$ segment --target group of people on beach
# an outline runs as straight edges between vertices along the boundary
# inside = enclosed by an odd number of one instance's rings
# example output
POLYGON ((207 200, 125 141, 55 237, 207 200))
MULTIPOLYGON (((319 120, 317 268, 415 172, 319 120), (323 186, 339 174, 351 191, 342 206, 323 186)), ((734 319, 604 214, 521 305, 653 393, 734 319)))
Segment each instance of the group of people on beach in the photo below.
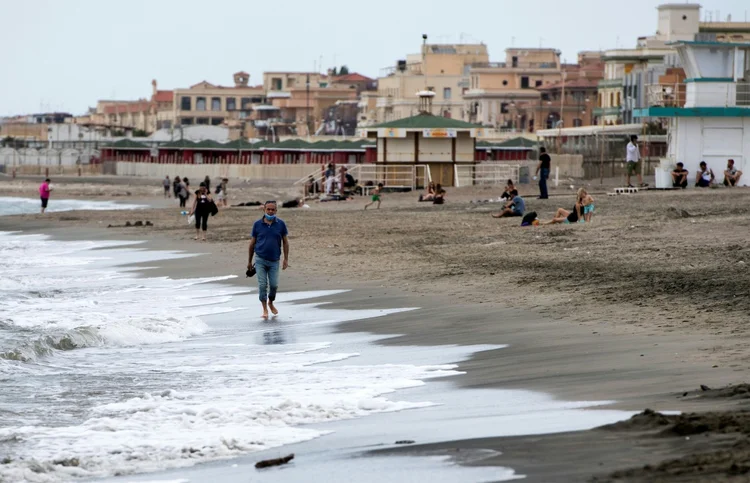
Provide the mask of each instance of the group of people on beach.
MULTIPOLYGON (((174 181, 167 175, 162 182, 165 198, 170 198, 172 193, 175 199, 179 199, 179 207, 185 207, 191 196, 189 179, 186 177, 175 176, 174 181)), ((217 197, 218 204, 227 207, 227 189, 228 179, 223 177, 216 188, 215 193, 217 197)), ((208 174, 198 186, 205 187, 207 192, 211 194, 211 181, 208 174)))
POLYGON ((191 221, 194 220, 196 234, 194 239, 206 241, 206 236, 209 216, 215 215, 220 207, 228 207, 227 190, 228 178, 222 178, 215 190, 216 199, 214 200, 211 190, 211 181, 208 175, 199 184, 199 188, 191 194, 189 178, 176 176, 173 180, 167 175, 162 182, 165 198, 170 198, 172 193, 179 201, 179 207, 185 208, 189 199, 194 194, 193 202, 190 210, 186 213, 191 221))
MULTIPOLYGON (((705 161, 699 162, 699 169, 695 176, 695 187, 707 188, 714 185, 716 178, 712 169, 708 167, 705 161)), ((727 187, 733 187, 737 185, 743 173, 735 167, 735 163, 734 159, 728 159, 726 168, 723 172, 723 184, 727 187)), ((683 162, 678 162, 671 173, 673 187, 685 189, 688 185, 689 181, 688 179, 689 171, 685 169, 683 162)))
POLYGON ((565 208, 558 208, 555 214, 551 220, 544 222, 540 222, 536 217, 536 212, 527 213, 525 200, 521 197, 512 180, 509 179, 506 184, 505 189, 500 198, 507 201, 500 212, 492 214, 493 218, 522 217, 522 226, 533 225, 544 225, 562 223, 590 222, 594 212, 594 198, 590 195, 586 189, 582 187, 577 190, 574 206, 569 210, 565 208))

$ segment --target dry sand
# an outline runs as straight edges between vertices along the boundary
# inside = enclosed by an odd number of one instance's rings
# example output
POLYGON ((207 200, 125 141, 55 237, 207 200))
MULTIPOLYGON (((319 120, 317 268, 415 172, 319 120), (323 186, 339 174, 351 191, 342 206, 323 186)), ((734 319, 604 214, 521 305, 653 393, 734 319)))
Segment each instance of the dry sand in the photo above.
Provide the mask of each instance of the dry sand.
MULTIPOLYGON (((719 393, 707 398, 698 385, 721 387, 746 381, 750 276, 749 225, 750 191, 742 188, 656 192, 609 197, 592 185, 597 210, 592 224, 520 228, 518 219, 493 220, 489 215, 501 205, 470 201, 499 196, 499 189, 450 189, 446 206, 417 203, 415 194, 385 194, 381 210, 362 211, 366 199, 334 203, 310 202, 310 208, 280 210, 290 228, 291 262, 281 284, 285 287, 353 287, 357 290, 340 300, 340 306, 395 305, 425 307, 409 316, 344 325, 341 329, 405 334, 387 344, 510 344, 505 350, 480 353, 460 367, 469 373, 455 380, 461 386, 539 389, 567 399, 616 399, 620 408, 695 411, 694 421, 707 421, 707 429, 689 441, 680 433, 636 424, 571 434, 452 442, 426 447, 409 447, 405 451, 455 454, 457 449, 482 448, 500 449, 504 454, 484 463, 510 466, 534 481, 687 481, 746 481, 748 418, 737 412, 749 406, 744 395, 719 393), (729 416, 731 425, 713 424, 729 416)), ((173 202, 160 199, 157 181, 106 179, 77 184, 58 181, 57 195, 93 197, 92 192, 114 190, 131 192, 127 200, 169 207, 135 212, 78 212, 10 217, 0 220, 0 228, 58 230, 103 229, 108 236, 174 240, 176 245, 191 247, 194 233, 173 202), (153 222, 153 227, 104 228, 140 220, 153 222)), ((209 221, 209 242, 193 245, 214 254, 217 269, 243 271, 251 223, 261 215, 258 207, 225 209, 209 221)), ((231 202, 290 198, 295 194, 283 184, 268 188, 250 184, 233 187, 231 202)), ((571 208, 574 196, 566 186, 547 200, 527 199, 527 208, 549 219, 557 207, 571 208)), ((27 194, 32 182, 3 183, 5 194, 27 194)))

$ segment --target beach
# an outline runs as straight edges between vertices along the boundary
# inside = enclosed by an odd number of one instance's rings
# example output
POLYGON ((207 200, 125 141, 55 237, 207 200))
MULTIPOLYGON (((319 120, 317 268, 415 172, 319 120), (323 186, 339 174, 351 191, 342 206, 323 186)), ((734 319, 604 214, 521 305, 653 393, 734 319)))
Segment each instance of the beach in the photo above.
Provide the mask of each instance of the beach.
MULTIPOLYGON (((290 226, 291 268, 282 275, 282 290, 352 290, 332 297, 330 308, 348 310, 421 307, 408 313, 341 323, 336 329, 343 333, 402 334, 377 342, 386 346, 508 346, 503 349, 479 351, 457 367, 462 373, 446 380, 467 392, 491 389, 540 391, 564 401, 615 401, 605 409, 639 412, 644 410, 696 412, 708 422, 719 417, 708 411, 726 411, 737 416, 747 406, 742 392, 701 391, 700 387, 721 388, 746 381, 748 297, 750 252, 747 247, 750 191, 722 189, 650 192, 609 197, 595 184, 589 188, 596 200, 594 223, 520 228, 518 219, 491 219, 501 204, 480 202, 500 195, 499 188, 450 189, 445 206, 417 203, 415 193, 384 194, 382 209, 364 212, 365 198, 335 203, 308 202, 310 208, 280 209, 279 215, 290 226)), ((482 428, 498 436, 473 439, 443 435, 437 443, 399 448, 400 453, 453 457, 462 450, 495 450, 503 453, 463 463, 509 467, 532 481, 662 481, 718 481, 741 477, 747 429, 741 419, 732 431, 712 425, 691 440, 678 433, 661 435, 668 422, 544 436, 503 437, 503 428, 482 428), (686 455, 711 455, 720 450, 727 456, 711 465, 686 455), (668 460, 681 460, 666 468, 658 465, 668 460)), ((84 183, 60 181, 54 196, 109 200, 153 206, 146 210, 80 211, 0 217, 0 231, 20 230, 50 234, 57 239, 149 240, 153 244, 211 254, 200 265, 201 277, 243 274, 251 223, 261 215, 258 207, 230 207, 209 220, 208 243, 193 242, 194 233, 172 200, 158 198, 160 188, 155 181, 91 179, 84 183), (124 226, 140 221, 152 226, 124 226)), ((260 187, 249 183, 230 191, 230 203, 291 198, 296 194, 284 185, 260 187)), ((566 186, 558 188, 549 200, 534 200, 532 187, 526 187, 527 207, 548 220, 558 207, 571 208, 575 193, 566 186)), ((159 268, 173 278, 195 276, 195 266, 167 259, 159 268)), ((0 183, 9 195, 28 195, 31 180, 0 183)))

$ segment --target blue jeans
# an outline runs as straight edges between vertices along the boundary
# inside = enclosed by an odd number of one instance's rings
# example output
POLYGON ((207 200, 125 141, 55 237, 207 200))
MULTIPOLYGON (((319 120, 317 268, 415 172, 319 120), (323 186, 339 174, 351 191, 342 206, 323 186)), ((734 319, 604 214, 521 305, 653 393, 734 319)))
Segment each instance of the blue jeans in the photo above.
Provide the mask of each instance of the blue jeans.
POLYGON ((279 261, 271 261, 261 258, 256 255, 255 263, 256 273, 259 289, 259 300, 262 302, 266 302, 266 300, 273 302, 275 300, 278 287, 279 271, 279 261))
POLYGON ((540 194, 540 198, 548 198, 547 181, 550 174, 550 170, 542 168, 540 171, 539 184, 540 194))

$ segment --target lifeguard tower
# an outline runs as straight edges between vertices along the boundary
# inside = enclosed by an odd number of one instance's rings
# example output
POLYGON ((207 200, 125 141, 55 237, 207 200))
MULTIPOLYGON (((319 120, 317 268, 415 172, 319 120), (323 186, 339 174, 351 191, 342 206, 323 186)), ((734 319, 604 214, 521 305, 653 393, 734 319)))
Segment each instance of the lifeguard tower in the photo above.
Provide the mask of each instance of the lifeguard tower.
POLYGON ((436 116, 431 114, 434 92, 425 90, 417 93, 420 103, 420 113, 414 116, 377 125, 360 130, 360 136, 376 139, 377 145, 377 165, 383 169, 395 172, 396 167, 420 166, 419 173, 423 169, 427 171, 431 180, 444 186, 455 186, 454 172, 456 165, 475 165, 476 138, 484 136, 484 129, 480 126, 459 120, 436 116))
POLYGON ((714 171, 718 183, 722 181, 728 159, 734 159, 736 167, 746 173, 740 180, 739 185, 750 186, 750 43, 736 43, 683 41, 672 44, 677 51, 686 74, 684 83, 663 83, 648 86, 648 107, 634 111, 635 118, 669 118, 669 138, 667 155, 656 169, 656 188, 667 188, 672 186, 671 171, 677 162, 682 162, 689 172, 690 187, 694 184, 694 176, 703 160, 714 171))

